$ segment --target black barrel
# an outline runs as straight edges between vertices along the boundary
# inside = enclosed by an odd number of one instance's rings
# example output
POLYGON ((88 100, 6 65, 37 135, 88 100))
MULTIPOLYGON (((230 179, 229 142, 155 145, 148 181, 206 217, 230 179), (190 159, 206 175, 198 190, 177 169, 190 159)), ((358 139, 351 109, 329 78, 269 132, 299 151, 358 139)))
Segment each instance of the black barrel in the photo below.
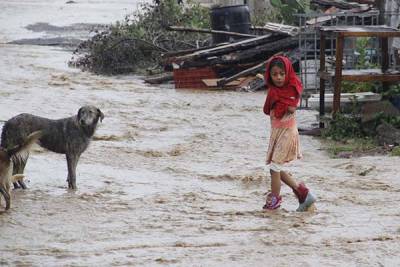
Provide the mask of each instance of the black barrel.
MULTIPOLYGON (((211 9, 210 16, 211 22, 211 26, 213 30, 229 31, 234 32, 249 34, 251 26, 249 9, 247 5, 234 5, 236 6, 231 6, 215 7, 211 9)), ((232 39, 238 39, 241 37, 235 37, 227 35, 217 34, 213 34, 213 43, 218 44, 216 43, 228 42, 232 39)))

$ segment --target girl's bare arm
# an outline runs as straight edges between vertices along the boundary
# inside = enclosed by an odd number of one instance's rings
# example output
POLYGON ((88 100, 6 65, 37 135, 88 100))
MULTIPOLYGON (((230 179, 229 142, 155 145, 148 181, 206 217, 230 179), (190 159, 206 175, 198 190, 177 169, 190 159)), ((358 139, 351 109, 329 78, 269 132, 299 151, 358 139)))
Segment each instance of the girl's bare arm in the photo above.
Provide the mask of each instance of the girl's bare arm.
POLYGON ((296 107, 290 106, 288 106, 288 112, 290 113, 294 113, 296 111, 296 107))

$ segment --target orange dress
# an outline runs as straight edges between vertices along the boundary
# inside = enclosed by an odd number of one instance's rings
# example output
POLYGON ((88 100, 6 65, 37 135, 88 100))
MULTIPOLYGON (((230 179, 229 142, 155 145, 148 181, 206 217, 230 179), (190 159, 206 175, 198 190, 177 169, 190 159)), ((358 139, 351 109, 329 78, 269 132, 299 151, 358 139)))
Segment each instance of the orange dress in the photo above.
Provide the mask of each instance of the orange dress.
POLYGON ((296 159, 300 159, 302 156, 300 150, 299 136, 295 117, 295 113, 287 113, 280 119, 275 117, 272 110, 270 115, 271 121, 271 132, 268 149, 267 153, 266 164, 274 163, 278 164, 282 164, 290 162, 296 159))

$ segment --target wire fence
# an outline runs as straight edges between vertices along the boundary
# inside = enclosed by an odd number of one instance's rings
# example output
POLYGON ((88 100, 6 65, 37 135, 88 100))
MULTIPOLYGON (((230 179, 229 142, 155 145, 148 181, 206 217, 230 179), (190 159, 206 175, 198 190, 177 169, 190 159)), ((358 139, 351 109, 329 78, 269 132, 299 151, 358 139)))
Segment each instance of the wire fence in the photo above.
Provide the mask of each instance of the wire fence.
MULTIPOLYGON (((321 26, 363 26, 378 25, 379 11, 370 11, 361 13, 343 12, 331 14, 319 13, 295 14, 298 18, 300 29, 298 37, 299 47, 300 76, 304 87, 305 93, 314 93, 319 91, 319 79, 318 75, 320 58, 319 30, 321 26)), ((358 56, 356 50, 356 43, 354 38, 346 38, 344 46, 344 69, 354 68, 358 61, 358 56)), ((327 68, 334 68, 335 57, 336 49, 335 50, 336 41, 334 37, 326 37, 326 48, 327 68)), ((376 52, 378 47, 376 41, 371 41, 368 47, 367 55, 369 55, 371 63, 380 61, 376 52)), ((333 84, 328 84, 327 88, 331 88, 333 84)))

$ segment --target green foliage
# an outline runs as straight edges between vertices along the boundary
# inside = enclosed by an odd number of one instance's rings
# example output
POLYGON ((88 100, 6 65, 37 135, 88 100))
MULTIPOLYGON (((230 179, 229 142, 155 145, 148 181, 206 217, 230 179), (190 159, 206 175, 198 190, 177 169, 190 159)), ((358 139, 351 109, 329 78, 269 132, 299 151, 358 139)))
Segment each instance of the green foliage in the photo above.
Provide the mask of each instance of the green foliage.
POLYGON ((356 68, 361 69, 374 68, 378 67, 376 63, 373 63, 373 58, 372 60, 371 55, 368 55, 368 51, 371 51, 372 47, 371 46, 371 42, 374 40, 370 37, 359 37, 361 38, 356 38, 356 51, 359 55, 358 60, 356 66, 356 68))
POLYGON ((143 73, 148 67, 161 68, 161 54, 165 52, 193 48, 199 45, 205 45, 200 40, 206 40, 209 36, 197 33, 188 33, 168 31, 165 28, 170 25, 204 28, 209 28, 209 13, 207 9, 194 2, 187 2, 185 6, 179 5, 176 0, 163 0, 160 4, 150 3, 143 3, 137 12, 126 17, 124 21, 117 22, 106 30, 102 32, 98 32, 94 37, 80 44, 70 62, 70 65, 97 73, 106 74, 114 74, 132 72, 136 72, 143 73))
POLYGON ((396 146, 391 152, 391 155, 394 156, 399 156, 400 158, 400 146, 396 146))
POLYGON ((382 96, 386 99, 389 99, 396 96, 400 96, 400 85, 393 85, 391 86, 390 86, 388 91, 384 92, 382 92, 382 96))
POLYGON ((338 156, 343 153, 347 152, 351 154, 363 153, 374 149, 378 146, 377 145, 376 141, 370 138, 355 138, 353 139, 348 139, 341 141, 330 141, 326 143, 325 142, 326 146, 325 149, 333 156, 338 156))
POLYGON ((368 82, 359 82, 343 81, 342 84, 342 93, 350 93, 367 92, 371 92, 375 90, 375 86, 374 83, 368 82))
MULTIPOLYGON (((327 149, 330 154, 334 156, 350 154, 352 155, 357 154, 364 154, 367 152, 375 151, 378 146, 378 141, 376 137, 376 129, 378 125, 382 124, 382 122, 387 122, 400 130, 400 117, 384 115, 383 112, 377 114, 374 120, 369 122, 367 126, 361 123, 361 118, 359 115, 359 105, 357 101, 353 101, 353 105, 350 114, 336 113, 325 130, 322 133, 322 137, 327 140, 327 149)), ((400 151, 396 151, 391 153, 393 154, 400 155, 400 151)))
POLYGON ((282 21, 281 18, 279 11, 273 8, 266 8, 262 10, 257 12, 252 16, 251 17, 251 24, 255 26, 263 26, 268 22, 273 22, 278 23, 282 21))
POLYGON ((349 113, 345 114, 339 112, 334 115, 328 126, 323 133, 323 137, 337 141, 341 141, 354 138, 359 138, 364 136, 361 125, 361 120, 359 115, 360 111, 360 104, 358 103, 356 98, 353 98, 349 113))
POLYGON ((330 123, 328 127, 323 133, 323 137, 331 139, 337 141, 342 141, 351 138, 359 138, 363 136, 360 119, 353 114, 348 114, 336 113, 334 117, 330 123))
POLYGON ((277 16, 280 21, 288 24, 292 24, 292 25, 297 23, 297 19, 294 15, 294 14, 299 13, 306 13, 310 8, 310 1, 308 0, 271 0, 270 2, 273 8, 277 10, 278 11, 278 15, 277 16))
POLYGON ((394 127, 398 129, 400 129, 400 117, 398 116, 392 116, 386 115, 382 112, 381 112, 376 115, 374 120, 375 126, 375 127, 379 126, 382 122, 386 122, 394 127))
MULTIPOLYGON (((375 128, 381 124, 382 122, 386 122, 391 125, 398 129, 400 129, 400 117, 398 116, 394 116, 386 115, 382 112, 378 112, 375 116, 374 120, 375 128)), ((383 87, 379 89, 382 91, 378 93, 381 93, 384 99, 391 100, 393 97, 400 96, 400 85, 393 85, 389 87, 389 90, 385 91, 382 92, 383 87)))
POLYGON ((342 113, 336 113, 325 130, 323 132, 323 137, 329 139, 337 141, 342 141, 351 139, 356 138, 373 138, 376 134, 375 130, 371 131, 367 129, 371 128, 376 129, 382 122, 386 122, 392 125, 396 128, 400 129, 400 117, 396 116, 392 116, 386 115, 382 112, 376 114, 373 120, 369 123, 372 127, 371 126, 364 128, 361 122, 360 111, 360 105, 355 98, 353 99, 351 109, 350 107, 350 112, 346 114, 342 113))
MULTIPOLYGON (((356 51, 358 55, 356 66, 356 69, 361 69, 376 68, 377 64, 373 62, 372 56, 367 53, 372 50, 371 43, 373 39, 369 37, 361 37, 356 39, 356 51)), ((342 92, 345 93, 371 92, 374 91, 377 86, 374 82, 358 82, 342 81, 342 92)))

